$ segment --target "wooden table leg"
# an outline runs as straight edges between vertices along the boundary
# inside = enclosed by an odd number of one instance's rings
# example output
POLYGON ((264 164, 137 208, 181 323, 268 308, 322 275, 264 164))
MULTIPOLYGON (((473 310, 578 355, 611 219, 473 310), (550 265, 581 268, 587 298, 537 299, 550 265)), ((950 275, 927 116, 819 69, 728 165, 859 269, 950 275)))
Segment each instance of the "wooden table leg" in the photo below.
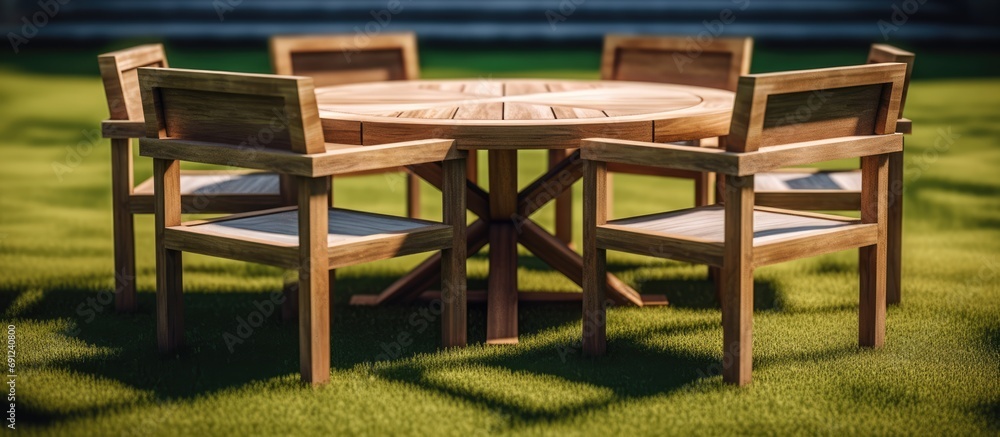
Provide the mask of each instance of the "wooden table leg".
MULTIPOLYGON (((567 247, 554 237, 532 221, 526 220, 521 226, 521 233, 519 237, 519 242, 540 259, 564 275, 578 285, 582 285, 585 273, 583 269, 583 258, 578 254, 567 247)), ((618 278, 611 274, 606 274, 607 290, 607 296, 619 304, 641 306, 663 306, 668 305, 668 301, 664 295, 641 295, 618 278)))
POLYGON ((517 309, 518 302, 517 283, 517 234, 514 221, 517 217, 517 150, 489 150, 490 216, 491 220, 489 233, 490 253, 490 268, 488 281, 487 310, 487 344, 517 344, 517 309))

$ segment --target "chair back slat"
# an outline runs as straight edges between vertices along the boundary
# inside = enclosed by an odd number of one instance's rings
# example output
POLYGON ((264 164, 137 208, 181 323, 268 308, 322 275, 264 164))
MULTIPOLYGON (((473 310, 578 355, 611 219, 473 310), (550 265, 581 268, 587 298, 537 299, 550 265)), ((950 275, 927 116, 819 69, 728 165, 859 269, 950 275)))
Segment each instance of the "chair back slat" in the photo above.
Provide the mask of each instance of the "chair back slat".
POLYGON ((752 38, 719 38, 702 43, 689 37, 607 35, 605 39, 602 61, 602 79, 670 83, 714 88, 735 91, 740 76, 749 73, 753 42, 752 38))
POLYGON ((893 63, 753 75, 740 78, 729 136, 725 140, 727 150, 735 152, 750 152, 766 147, 792 143, 852 136, 894 134, 903 89, 906 65, 893 63))
POLYGON ((300 153, 322 153, 325 147, 311 78, 173 69, 143 68, 138 71, 143 100, 147 137, 206 143, 215 143, 263 149, 285 150, 300 153))
POLYGON ((900 103, 900 118, 904 117, 904 111, 909 84, 915 59, 915 54, 886 44, 871 44, 867 62, 870 64, 877 63, 904 63, 907 65, 903 91, 900 103))
POLYGON ((138 68, 145 67, 157 67, 164 68, 168 67, 167 61, 162 44, 149 44, 104 54, 98 56, 98 63, 107 98, 110 116, 114 120, 143 121, 142 104, 138 79, 138 68))
POLYGON ((316 87, 366 82, 397 80, 412 80, 420 78, 415 34, 409 33, 371 36, 362 41, 355 35, 285 36, 273 37, 270 42, 270 51, 274 73, 282 75, 312 76, 316 87))

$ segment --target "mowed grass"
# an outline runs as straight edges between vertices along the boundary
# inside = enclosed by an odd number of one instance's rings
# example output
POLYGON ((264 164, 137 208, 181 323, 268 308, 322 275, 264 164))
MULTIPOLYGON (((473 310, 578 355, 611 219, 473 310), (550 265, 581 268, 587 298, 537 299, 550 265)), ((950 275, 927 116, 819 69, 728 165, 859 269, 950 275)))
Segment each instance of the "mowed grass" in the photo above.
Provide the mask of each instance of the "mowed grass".
MULTIPOLYGON (((719 376, 722 336, 719 313, 703 266, 611 253, 611 270, 644 293, 666 293, 673 305, 665 308, 612 308, 609 313, 608 356, 596 360, 581 358, 579 305, 523 305, 520 311, 521 344, 507 347, 485 347, 485 307, 470 307, 468 348, 438 351, 439 323, 435 307, 425 304, 372 308, 347 306, 351 294, 376 292, 421 260, 419 256, 339 270, 333 309, 331 384, 314 389, 298 383, 297 326, 272 314, 241 343, 226 344, 244 320, 258 321, 286 274, 279 269, 185 254, 185 320, 188 347, 174 357, 156 354, 152 217, 137 218, 139 313, 118 316, 106 298, 113 285, 108 141, 88 141, 107 111, 97 76, 30 74, 8 67, 0 72, 0 315, 17 333, 17 428, 35 434, 127 435, 400 434, 420 435, 553 434, 633 435, 758 434, 997 435, 1000 426, 1000 79, 914 81, 906 110, 917 126, 907 141, 902 305, 888 309, 886 346, 878 351, 857 348, 858 267, 854 250, 765 268, 757 271, 755 291, 754 382, 747 388, 726 387, 719 376)), ((625 216, 690 205, 690 183, 617 175, 616 215, 625 216)), ((536 53, 503 65, 456 69, 443 57, 427 56, 426 77, 533 76, 594 78, 594 70, 558 68, 552 54, 536 53)), ((343 206, 402 214, 402 180, 392 175, 339 180, 335 196, 343 206)), ((575 292, 575 286, 523 250, 518 280, 524 289, 575 292)), ((522 153, 520 183, 526 185, 543 170, 543 153, 522 153)), ((488 271, 483 253, 469 262, 470 288, 483 289, 488 271)), ((172 63, 179 67, 219 67, 226 57, 182 57, 172 63)), ((437 192, 425 186, 423 211, 430 217, 440 216, 437 192)), ((549 207, 536 216, 544 226, 551 226, 549 207)), ((149 162, 139 160, 138 177, 150 175, 149 162)))

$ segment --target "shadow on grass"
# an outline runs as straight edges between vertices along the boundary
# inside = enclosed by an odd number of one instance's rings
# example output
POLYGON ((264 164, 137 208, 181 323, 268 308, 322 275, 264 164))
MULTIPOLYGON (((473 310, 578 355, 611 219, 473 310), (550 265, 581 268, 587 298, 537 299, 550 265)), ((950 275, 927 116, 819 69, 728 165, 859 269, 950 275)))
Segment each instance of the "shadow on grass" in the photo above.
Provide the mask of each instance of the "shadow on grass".
MULTIPOLYGON (((48 290, 13 317, 24 321, 69 320, 73 322, 65 332, 43 332, 92 350, 111 351, 40 362, 39 366, 67 369, 71 372, 113 380, 139 390, 151 392, 157 400, 192 398, 253 383, 299 373, 298 322, 280 320, 281 293, 230 291, 206 292, 188 288, 184 298, 185 348, 165 357, 156 350, 155 294, 139 292, 139 310, 131 315, 114 314, 112 302, 101 303, 98 292, 64 288, 48 290)), ((439 308, 427 303, 403 306, 359 307, 346 305, 350 292, 379 290, 395 278, 376 276, 338 278, 332 313, 331 362, 333 369, 347 370, 380 360, 389 366, 379 371, 382 377, 405 382, 510 412, 519 420, 548 420, 567 414, 576 414, 611 403, 610 399, 544 408, 527 407, 460 387, 426 382, 424 372, 441 370, 441 366, 423 367, 426 360, 451 360, 451 355, 437 353, 440 337, 439 308)), ((578 351, 560 355, 558 344, 519 346, 510 353, 461 358, 463 364, 538 376, 545 375, 611 392, 614 399, 652 396, 676 390, 699 379, 717 374, 717 356, 694 356, 670 349, 650 350, 641 337, 626 337, 609 344, 609 358, 598 360, 582 359, 578 351)), ((541 333, 580 324, 580 304, 522 304, 519 319, 521 339, 533 339, 541 333)), ((642 285, 647 291, 669 289, 676 307, 715 308, 704 299, 684 300, 698 294, 714 300, 710 281, 655 281, 642 285)), ((469 344, 485 343, 486 310, 481 304, 469 307, 469 344)), ((757 287, 758 309, 776 309, 777 293, 771 284, 761 283, 757 287)), ((28 410, 23 417, 29 422, 44 423, 67 418, 46 410, 28 410)), ((715 321, 669 328, 655 335, 719 329, 715 321)), ((18 292, 6 289, 0 296, 7 308, 17 299, 18 292)), ((80 410, 73 415, 96 415, 107 407, 80 410)))

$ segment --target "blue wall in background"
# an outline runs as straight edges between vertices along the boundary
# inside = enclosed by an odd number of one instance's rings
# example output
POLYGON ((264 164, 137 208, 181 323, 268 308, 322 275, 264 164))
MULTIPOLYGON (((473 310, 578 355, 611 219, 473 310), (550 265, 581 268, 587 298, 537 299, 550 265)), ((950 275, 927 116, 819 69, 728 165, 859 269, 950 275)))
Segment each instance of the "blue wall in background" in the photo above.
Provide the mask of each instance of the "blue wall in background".
POLYGON ((463 43, 560 44, 593 44, 606 32, 728 36, 749 35, 761 40, 800 43, 891 41, 915 44, 954 43, 994 44, 1000 41, 998 0, 522 0, 364 0, 342 1, 297 0, 0 0, 0 26, 9 39, 11 32, 22 35, 36 27, 37 33, 32 39, 54 42, 93 42, 146 37, 177 41, 258 42, 273 34, 304 33, 354 33, 359 35, 408 30, 417 31, 422 43, 446 45, 463 43))

